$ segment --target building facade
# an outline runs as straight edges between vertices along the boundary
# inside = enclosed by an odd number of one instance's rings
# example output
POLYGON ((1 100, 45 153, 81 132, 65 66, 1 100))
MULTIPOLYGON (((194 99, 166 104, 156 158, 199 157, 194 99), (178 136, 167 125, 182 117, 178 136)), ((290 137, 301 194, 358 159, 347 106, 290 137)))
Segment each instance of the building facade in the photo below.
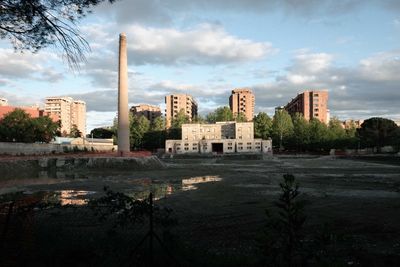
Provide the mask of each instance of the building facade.
POLYGON ((1 98, 0 96, 0 106, 8 106, 8 100, 5 98, 1 98))
POLYGON ((153 122, 156 118, 162 116, 160 107, 146 104, 139 104, 141 105, 133 106, 130 109, 131 113, 135 116, 144 116, 151 122, 153 122))
POLYGON ((345 129, 349 129, 353 127, 357 128, 361 128, 361 126, 364 121, 365 120, 357 120, 350 119, 342 121, 342 127, 345 129))
POLYGON ((61 122, 61 132, 63 135, 70 134, 73 125, 76 125, 78 129, 84 137, 86 133, 86 102, 79 100, 74 100, 70 97, 47 97, 45 104, 45 112, 53 115, 58 116, 58 118, 61 122))
POLYGON ((219 154, 226 153, 261 153, 272 154, 272 140, 254 139, 254 127, 253 122, 218 122, 214 124, 182 124, 182 140, 166 140, 166 152, 172 154, 201 153, 215 153, 219 154))
POLYGON ((197 116, 197 111, 198 107, 197 103, 192 96, 185 94, 177 94, 175 95, 169 95, 165 97, 166 108, 165 112, 166 112, 165 120, 166 118, 166 128, 170 128, 172 124, 172 119, 175 118, 179 111, 183 110, 186 115, 188 116, 190 121, 196 116, 197 116))
POLYGON ((287 112, 292 115, 296 113, 301 113, 307 121, 315 118, 326 124, 329 123, 328 95, 328 91, 324 90, 317 91, 305 91, 299 94, 293 99, 284 107, 287 112))
POLYGON ((242 113, 244 114, 247 120, 248 121, 252 121, 254 116, 255 98, 254 94, 253 93, 250 89, 246 88, 238 88, 240 89, 236 89, 232 90, 232 94, 229 98, 229 102, 230 108, 234 116, 237 116, 237 114, 242 113))

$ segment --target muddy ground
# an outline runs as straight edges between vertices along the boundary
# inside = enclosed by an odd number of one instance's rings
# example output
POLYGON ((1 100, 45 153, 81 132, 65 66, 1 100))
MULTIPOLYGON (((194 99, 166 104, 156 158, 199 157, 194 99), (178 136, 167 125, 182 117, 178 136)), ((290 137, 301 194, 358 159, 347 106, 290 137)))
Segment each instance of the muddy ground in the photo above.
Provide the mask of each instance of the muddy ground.
MULTIPOLYGON (((65 204, 83 205, 90 199, 102 196, 104 186, 108 186, 113 190, 143 199, 152 189, 155 193, 158 205, 172 208, 174 217, 179 222, 171 230, 180 247, 173 252, 182 266, 259 266, 262 256, 259 247, 263 240, 262 232, 266 221, 265 209, 272 210, 280 192, 279 184, 282 180, 283 174, 289 173, 295 176, 300 185, 301 198, 306 201, 305 212, 307 216, 304 233, 311 236, 328 225, 329 231, 336 236, 344 237, 342 243, 338 243, 340 253, 338 266, 400 266, 400 165, 398 157, 390 160, 374 159, 334 159, 328 156, 303 158, 277 157, 265 160, 184 159, 166 160, 167 170, 141 171, 131 172, 127 171, 59 173, 57 178, 45 177, 0 180, 0 193, 10 198, 13 192, 24 191, 27 196, 39 191, 48 201, 49 196, 65 204)), ((55 216, 44 217, 36 214, 36 222, 53 221, 51 228, 61 236, 63 231, 79 232, 84 228, 96 224, 82 213, 74 214, 75 211, 55 216)), ((41 238, 38 233, 43 234, 44 228, 35 226, 35 241, 45 247, 57 246, 57 235, 46 232, 47 238, 41 238), (46 244, 51 239, 52 245, 46 244)), ((90 247, 94 237, 79 239, 81 243, 90 247)), ((82 266, 103 265, 95 261, 83 261, 82 266)), ((54 261, 37 260, 44 266, 54 265, 54 261)), ((59 261, 56 265, 64 266, 59 261)), ((67 256, 70 260, 75 257, 67 256)), ((76 261, 81 262, 79 256, 76 261)))

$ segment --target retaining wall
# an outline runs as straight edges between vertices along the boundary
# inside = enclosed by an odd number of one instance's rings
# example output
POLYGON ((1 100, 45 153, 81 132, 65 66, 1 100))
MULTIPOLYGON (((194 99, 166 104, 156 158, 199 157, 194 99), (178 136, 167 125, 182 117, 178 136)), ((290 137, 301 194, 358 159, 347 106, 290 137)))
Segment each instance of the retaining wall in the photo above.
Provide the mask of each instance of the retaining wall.
POLYGON ((71 151, 78 150, 84 151, 85 150, 89 151, 102 152, 109 152, 117 150, 117 146, 89 144, 81 145, 59 144, 50 144, 28 143, 20 143, 4 142, 0 142, 0 154, 15 155, 33 155, 52 154, 63 153, 71 151))

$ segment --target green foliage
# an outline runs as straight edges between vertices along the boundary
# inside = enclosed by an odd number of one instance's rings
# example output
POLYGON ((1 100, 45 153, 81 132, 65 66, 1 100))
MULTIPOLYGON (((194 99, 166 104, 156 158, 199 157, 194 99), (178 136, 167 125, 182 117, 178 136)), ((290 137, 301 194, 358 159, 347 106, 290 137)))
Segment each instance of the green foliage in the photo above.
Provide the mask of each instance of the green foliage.
POLYGON ((218 108, 214 111, 210 113, 206 116, 206 120, 210 123, 212 123, 224 121, 233 121, 233 116, 232 112, 229 107, 225 106, 224 107, 220 107, 218 108))
POLYGON ((195 115, 192 121, 192 123, 196 123, 203 124, 207 123, 206 119, 204 118, 200 115, 196 115, 196 117, 195 115))
POLYGON ((309 125, 308 121, 304 118, 302 114, 296 112, 292 118, 293 124, 293 131, 292 140, 294 143, 297 151, 305 150, 308 146, 310 142, 310 132, 309 125))
POLYGON ((111 139, 113 137, 114 133, 113 131, 108 129, 102 128, 96 128, 90 131, 90 137, 97 138, 107 139, 111 139))
POLYGON ((156 117, 153 121, 152 123, 151 121, 150 127, 151 131, 163 131, 165 128, 165 122, 163 118, 164 117, 158 116, 160 117, 156 117))
POLYGON ((327 125, 321 122, 317 119, 312 119, 309 123, 310 141, 310 145, 311 149, 316 150, 317 150, 328 148, 329 150, 329 131, 327 125))
POLYGON ((72 138, 77 138, 82 137, 82 132, 78 129, 77 125, 73 124, 71 130, 70 129, 70 134, 68 136, 72 138))
POLYGON ((144 138, 145 133, 149 132, 150 127, 150 123, 148 119, 144 116, 137 117, 135 116, 130 116, 130 144, 132 149, 139 149, 143 148, 144 138))
POLYGON ((238 122, 247 122, 247 120, 246 116, 243 112, 239 112, 235 117, 235 121, 238 122))
POLYGON ((398 145, 398 127, 394 121, 388 119, 375 117, 365 120, 358 131, 358 135, 363 146, 368 147, 376 147, 380 153, 380 148, 387 145, 398 145))
POLYGON ((26 143, 41 142, 50 142, 55 137, 58 132, 59 124, 54 122, 48 117, 31 118, 29 114, 24 111, 20 109, 15 109, 15 110, 5 115, 3 119, 0 122, 0 141, 7 142, 22 142, 26 143))
POLYGON ((257 138, 261 138, 265 140, 272 136, 272 120, 265 112, 261 112, 256 116, 255 116, 253 120, 254 124, 255 137, 257 138))
POLYGON ((298 199, 300 193, 298 184, 295 180, 294 176, 290 174, 283 175, 283 182, 280 183, 281 193, 278 201, 274 203, 277 210, 274 214, 268 210, 266 211, 267 217, 267 221, 264 233, 265 241, 262 246, 266 262, 268 266, 300 266, 304 260, 303 237, 303 228, 306 218, 304 214, 304 201, 298 199))
POLYGON ((190 120, 189 116, 185 113, 184 109, 181 109, 177 114, 172 120, 171 127, 174 128, 181 128, 182 124, 185 124, 190 122, 190 120))
POLYGON ((279 140, 279 146, 281 150, 283 147, 283 139, 288 137, 292 134, 293 130, 293 125, 291 117, 286 110, 277 110, 275 114, 273 120, 273 130, 274 138, 275 140, 279 140))

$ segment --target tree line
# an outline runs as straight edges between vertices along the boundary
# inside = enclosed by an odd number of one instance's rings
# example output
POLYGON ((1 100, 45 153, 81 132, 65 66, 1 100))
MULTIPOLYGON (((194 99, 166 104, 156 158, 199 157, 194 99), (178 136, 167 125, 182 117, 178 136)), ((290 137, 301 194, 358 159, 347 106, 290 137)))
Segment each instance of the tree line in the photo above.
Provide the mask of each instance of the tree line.
POLYGON ((81 137, 82 134, 76 125, 72 125, 69 135, 65 132, 61 133, 61 121, 55 122, 48 116, 44 116, 33 118, 23 110, 18 108, 6 114, 0 121, 0 142, 14 142, 33 143, 37 142, 44 143, 49 143, 57 136, 61 136, 74 138, 81 137))
MULTIPOLYGON (((272 118, 268 116, 265 112, 260 112, 253 118, 255 138, 260 138, 265 139, 272 138, 275 149, 302 152, 326 152, 332 149, 357 149, 371 147, 376 147, 379 153, 381 147, 389 145, 394 146, 398 151, 400 144, 400 128, 391 120, 383 118, 372 118, 365 120, 358 130, 354 122, 346 128, 342 127, 342 122, 336 118, 332 118, 328 124, 323 123, 316 119, 308 121, 299 112, 291 116, 286 110, 278 110, 272 118)), ((164 148, 166 139, 181 139, 181 125, 187 123, 213 123, 221 121, 230 121, 245 122, 247 117, 242 113, 235 116, 227 106, 218 108, 204 117, 197 116, 191 120, 182 109, 172 120, 170 129, 165 129, 165 120, 161 117, 156 118, 152 123, 144 116, 130 116, 130 134, 131 150, 137 150, 144 149, 153 150, 160 148, 164 148)), ((92 131, 93 136, 99 138, 106 137, 111 138, 116 136, 117 124, 115 120, 113 127, 109 130, 99 128, 92 131)))

